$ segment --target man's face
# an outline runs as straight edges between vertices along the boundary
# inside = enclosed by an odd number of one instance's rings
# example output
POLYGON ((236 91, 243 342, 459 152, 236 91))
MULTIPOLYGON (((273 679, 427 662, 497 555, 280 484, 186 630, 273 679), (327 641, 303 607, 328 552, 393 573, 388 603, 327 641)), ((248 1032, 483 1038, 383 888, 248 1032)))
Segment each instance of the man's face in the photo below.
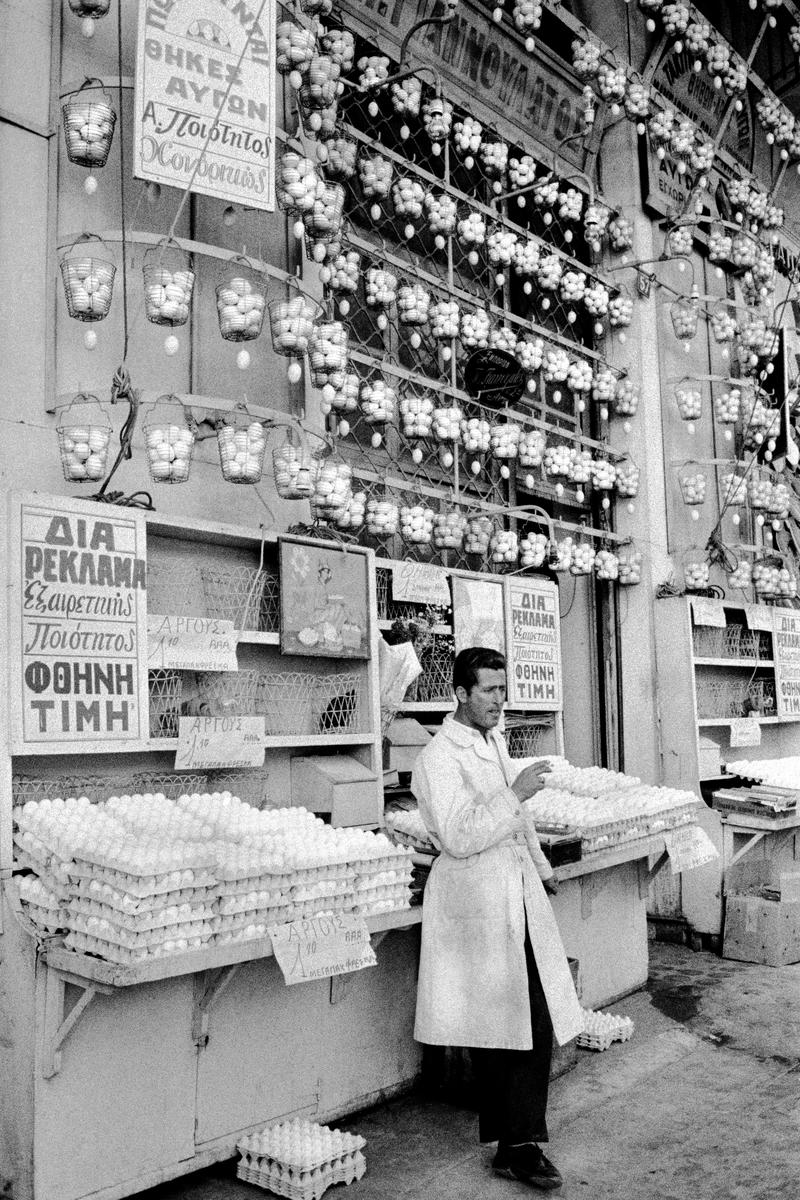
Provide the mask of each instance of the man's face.
POLYGON ((477 672, 477 681, 469 692, 460 687, 456 692, 464 722, 482 731, 490 730, 498 724, 506 697, 506 675, 505 670, 482 668, 477 672))

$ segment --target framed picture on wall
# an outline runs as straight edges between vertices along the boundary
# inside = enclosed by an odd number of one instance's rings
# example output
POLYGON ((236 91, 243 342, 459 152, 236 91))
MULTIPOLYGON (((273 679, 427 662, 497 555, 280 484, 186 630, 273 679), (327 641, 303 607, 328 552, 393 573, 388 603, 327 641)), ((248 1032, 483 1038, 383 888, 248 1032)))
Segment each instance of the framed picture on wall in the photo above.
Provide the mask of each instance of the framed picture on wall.
POLYGON ((280 605, 281 613, 280 650, 285 654, 348 658, 368 658, 370 654, 367 560, 366 555, 323 546, 317 546, 280 539, 280 605))

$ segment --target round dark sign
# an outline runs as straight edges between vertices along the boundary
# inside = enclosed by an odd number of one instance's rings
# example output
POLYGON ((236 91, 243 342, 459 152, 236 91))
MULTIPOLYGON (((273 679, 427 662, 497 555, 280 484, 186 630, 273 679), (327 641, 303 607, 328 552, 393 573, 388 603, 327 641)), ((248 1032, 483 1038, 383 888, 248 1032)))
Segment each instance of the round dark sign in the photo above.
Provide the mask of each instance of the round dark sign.
POLYGON ((483 404, 499 407, 513 404, 519 400, 526 387, 526 373, 515 358, 503 350, 489 348, 475 351, 466 362, 464 370, 464 385, 470 395, 483 404))

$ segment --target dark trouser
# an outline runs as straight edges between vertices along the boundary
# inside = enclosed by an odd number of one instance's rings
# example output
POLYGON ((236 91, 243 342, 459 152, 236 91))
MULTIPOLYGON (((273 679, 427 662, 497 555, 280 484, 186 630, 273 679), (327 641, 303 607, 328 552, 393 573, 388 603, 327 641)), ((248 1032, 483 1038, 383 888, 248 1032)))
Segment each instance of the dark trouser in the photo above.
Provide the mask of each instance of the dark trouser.
POLYGON ((477 1086, 479 1103, 479 1136, 481 1142, 499 1141, 501 1145, 548 1141, 546 1113, 552 1050, 552 1025, 528 934, 526 928, 525 949, 530 1001, 533 1049, 524 1050, 472 1048, 470 1052, 477 1086))

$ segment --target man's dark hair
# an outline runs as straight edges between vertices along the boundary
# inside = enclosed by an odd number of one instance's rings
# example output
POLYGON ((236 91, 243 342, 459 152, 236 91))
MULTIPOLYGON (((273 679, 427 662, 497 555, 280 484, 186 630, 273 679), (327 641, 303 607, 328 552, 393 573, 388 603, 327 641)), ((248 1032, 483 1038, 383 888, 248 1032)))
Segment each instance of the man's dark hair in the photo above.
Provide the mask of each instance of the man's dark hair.
POLYGON ((453 667, 453 685, 454 691, 461 686, 469 693, 478 681, 478 673, 481 669, 498 670, 506 670, 506 657, 501 653, 493 649, 478 646, 464 649, 456 656, 453 667))

